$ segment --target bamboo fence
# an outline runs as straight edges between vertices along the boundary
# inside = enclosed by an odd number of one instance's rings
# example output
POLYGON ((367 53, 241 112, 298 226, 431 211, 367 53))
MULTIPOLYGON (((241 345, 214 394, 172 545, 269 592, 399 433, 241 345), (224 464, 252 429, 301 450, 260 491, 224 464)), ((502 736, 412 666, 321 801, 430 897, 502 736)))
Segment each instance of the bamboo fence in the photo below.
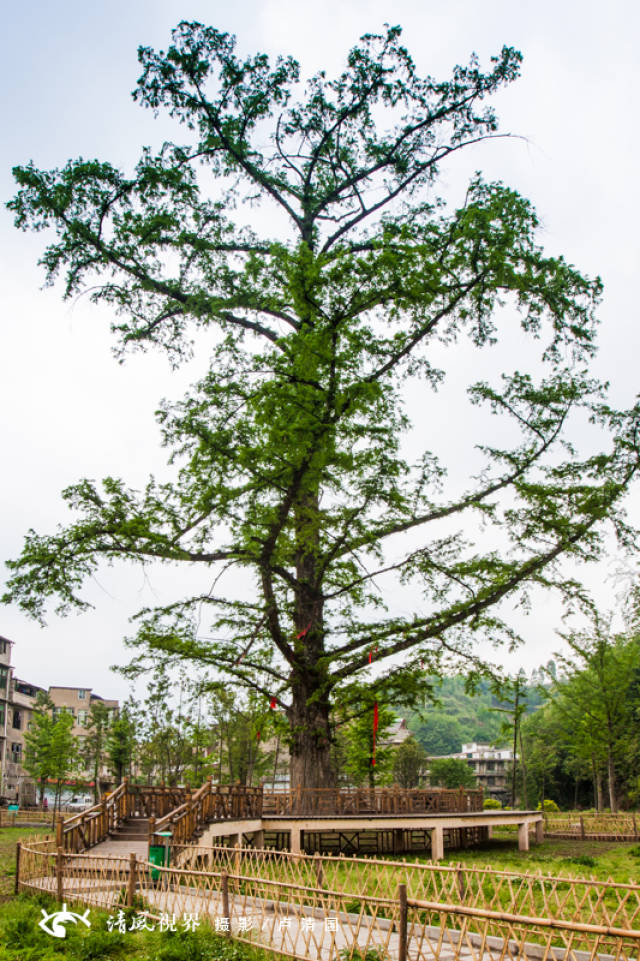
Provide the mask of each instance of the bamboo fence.
POLYGON ((308 961, 356 958, 374 950, 376 961, 433 961, 497 961, 508 957, 534 961, 582 961, 611 958, 637 961, 640 954, 640 889, 638 885, 497 871, 483 868, 298 855, 283 852, 220 848, 172 849, 174 865, 161 869, 135 857, 101 857, 66 852, 52 840, 27 842, 19 847, 15 890, 48 892, 60 902, 89 905, 116 913, 128 906, 150 920, 167 924, 193 915, 243 941, 260 944, 283 955, 308 961))
POLYGON ((214 847, 172 846, 172 859, 176 866, 197 870, 253 875, 303 886, 327 886, 353 894, 381 897, 404 882, 409 896, 416 899, 453 905, 463 905, 489 911, 506 910, 512 913, 633 929, 640 928, 640 885, 530 873, 520 873, 466 865, 448 865, 338 856, 293 854, 276 850, 263 851, 219 846, 214 847))
POLYGON ((611 814, 570 812, 566 813, 544 813, 545 835, 566 838, 601 840, 640 840, 640 815, 635 812, 626 812, 611 814))
POLYGON ((52 825, 53 815, 51 811, 20 809, 17 811, 10 811, 0 808, 0 828, 29 825, 28 826, 41 825, 52 825))

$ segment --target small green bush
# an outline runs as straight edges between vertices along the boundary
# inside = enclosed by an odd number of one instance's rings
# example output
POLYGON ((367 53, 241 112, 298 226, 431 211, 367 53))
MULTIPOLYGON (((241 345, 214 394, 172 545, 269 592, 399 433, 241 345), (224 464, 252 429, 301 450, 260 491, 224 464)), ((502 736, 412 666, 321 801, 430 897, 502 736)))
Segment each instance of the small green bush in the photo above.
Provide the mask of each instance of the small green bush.
POLYGON ((496 799, 492 798, 485 798, 483 802, 483 809, 501 809, 502 805, 500 801, 496 799))
POLYGON ((365 951, 356 948, 352 954, 350 948, 345 948, 340 955, 341 961, 387 961, 389 955, 381 948, 369 948, 365 951))
POLYGON ((597 859, 589 855, 578 855, 565 858, 563 860, 570 863, 588 867, 595 867, 597 864, 597 859))
MULTIPOLYGON (((559 812, 560 809, 556 802, 551 799, 545 799, 543 803, 543 811, 550 813, 555 812, 559 812)), ((542 804, 538 803, 537 810, 541 810, 541 805, 542 804)))

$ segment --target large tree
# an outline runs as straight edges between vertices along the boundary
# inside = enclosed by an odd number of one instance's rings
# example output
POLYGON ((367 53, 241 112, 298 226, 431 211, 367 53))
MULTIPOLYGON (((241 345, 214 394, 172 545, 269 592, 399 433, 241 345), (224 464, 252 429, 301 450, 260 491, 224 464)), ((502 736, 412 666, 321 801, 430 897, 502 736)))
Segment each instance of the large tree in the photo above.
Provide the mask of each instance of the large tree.
POLYGON ((53 535, 29 534, 4 596, 38 618, 51 595, 62 612, 87 606, 80 587, 102 559, 203 565, 209 585, 215 569, 242 569, 250 589, 232 594, 196 585, 194 594, 141 613, 137 641, 144 650, 215 666, 233 681, 273 698, 289 719, 292 784, 310 787, 330 784, 331 707, 369 680, 380 701, 407 691, 445 653, 468 656, 475 633, 513 637, 496 605, 534 585, 556 585, 566 598, 581 593, 557 568, 562 558, 583 561, 600 556, 604 519, 612 519, 621 538, 630 538, 618 505, 638 466, 637 410, 621 414, 607 407, 600 384, 588 376, 600 284, 538 248, 534 209, 514 191, 476 176, 458 208, 447 208, 434 192, 439 170, 448 156, 497 135, 497 121, 485 99, 518 75, 521 56, 505 46, 485 73, 474 58, 443 81, 419 76, 396 27, 361 38, 336 80, 321 72, 300 86, 298 62, 290 58, 238 57, 232 36, 200 24, 180 23, 166 52, 139 49, 142 72, 134 96, 142 106, 167 113, 184 127, 186 142, 146 149, 130 175, 107 163, 78 159, 50 172, 30 164, 14 170, 20 190, 10 205, 19 228, 57 232, 42 259, 49 281, 64 273, 67 297, 83 290, 118 313, 117 331, 122 348, 156 346, 177 362, 189 353, 194 330, 210 329, 213 343, 209 372, 181 403, 164 406, 159 418, 175 463, 175 480, 131 491, 122 480, 82 481, 64 493, 76 519, 53 535), (517 324, 532 341, 513 372, 468 385, 468 400, 496 414, 461 494, 445 484, 431 429, 448 421, 433 394, 445 375, 442 358, 459 374, 456 348, 465 336, 480 350, 517 324), (605 437, 583 457, 567 442, 574 414, 582 425, 591 416, 605 437), (422 384, 421 430, 413 435, 402 392, 410 378, 422 384), (394 580, 415 588, 410 613, 386 609, 394 580), (241 199, 264 207, 262 236, 242 224, 241 199), (206 635, 198 628, 202 608, 209 613, 206 635), (367 673, 376 644, 375 677, 367 673))

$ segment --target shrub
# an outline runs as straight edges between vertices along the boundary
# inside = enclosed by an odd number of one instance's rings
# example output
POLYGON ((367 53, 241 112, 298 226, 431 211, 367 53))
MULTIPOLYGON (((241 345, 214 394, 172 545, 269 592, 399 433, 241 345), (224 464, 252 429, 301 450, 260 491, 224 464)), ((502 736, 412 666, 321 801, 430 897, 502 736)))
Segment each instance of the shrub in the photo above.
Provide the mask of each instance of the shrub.
MULTIPOLYGON (((550 813, 555 812, 559 812, 560 809, 556 802, 551 799, 545 799, 543 803, 543 810, 550 813)), ((538 803, 537 808, 539 810, 541 809, 541 805, 542 804, 538 803)))
POLYGON ((496 799, 492 798, 485 798, 483 802, 483 809, 501 809, 502 805, 500 801, 496 799))

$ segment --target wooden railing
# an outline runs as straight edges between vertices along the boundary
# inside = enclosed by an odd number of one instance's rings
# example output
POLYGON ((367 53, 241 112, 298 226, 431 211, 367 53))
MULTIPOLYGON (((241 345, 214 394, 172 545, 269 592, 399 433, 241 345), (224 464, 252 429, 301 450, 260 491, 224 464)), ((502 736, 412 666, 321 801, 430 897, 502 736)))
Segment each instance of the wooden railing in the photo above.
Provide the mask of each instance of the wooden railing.
POLYGON ((149 823, 149 835, 151 843, 159 832, 171 831, 173 843, 186 843, 194 839, 210 822, 233 819, 257 819, 262 816, 263 796, 261 787, 252 788, 241 785, 214 785, 210 777, 193 795, 187 789, 185 798, 183 803, 158 819, 151 817, 149 823))
POLYGON ((57 844, 67 851, 78 853, 87 850, 114 834, 126 818, 146 818, 149 822, 149 838, 152 843, 159 832, 171 831, 174 843, 182 844, 195 840, 208 824, 215 821, 235 819, 258 819, 263 816, 275 816, 309 814, 324 815, 395 815, 468 812, 482 811, 483 790, 412 789, 408 790, 399 788, 299 790, 279 793, 241 785, 214 785, 210 777, 197 791, 179 787, 132 785, 126 780, 112 793, 103 797, 99 803, 57 824, 57 844))
POLYGON ((334 815, 452 813, 483 811, 483 789, 404 789, 394 786, 389 788, 373 788, 301 789, 285 792, 263 792, 263 816, 275 816, 305 814, 334 815))
POLYGON ((112 793, 103 796, 97 804, 65 820, 60 818, 56 825, 56 844, 67 851, 82 852, 107 839, 127 815, 128 805, 128 784, 126 779, 112 793))

